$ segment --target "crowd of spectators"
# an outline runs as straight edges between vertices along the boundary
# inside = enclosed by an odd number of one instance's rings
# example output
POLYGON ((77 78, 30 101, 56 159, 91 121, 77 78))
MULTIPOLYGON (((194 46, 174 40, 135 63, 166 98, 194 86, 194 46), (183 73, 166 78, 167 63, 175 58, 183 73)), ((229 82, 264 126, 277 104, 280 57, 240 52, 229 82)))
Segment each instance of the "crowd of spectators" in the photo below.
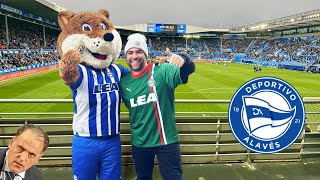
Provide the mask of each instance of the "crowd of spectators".
MULTIPOLYGON (((313 38, 305 39, 301 38, 283 39, 244 38, 225 38, 215 37, 193 38, 167 36, 147 36, 148 40, 147 41, 149 48, 149 55, 151 59, 160 56, 165 56, 165 50, 168 46, 174 53, 181 53, 186 52, 194 59, 219 59, 230 60, 235 58, 234 54, 239 53, 244 54, 243 59, 249 59, 278 62, 287 61, 291 61, 305 63, 314 62, 319 62, 320 58, 320 42, 319 38, 313 38)), ((59 61, 59 55, 55 53, 40 53, 44 48, 52 52, 56 52, 57 34, 46 32, 45 41, 41 31, 31 31, 17 27, 9 27, 9 43, 7 43, 7 39, 5 27, 2 24, 0 31, 0 69, 24 66, 55 61, 59 61), (39 50, 38 53, 23 53, 23 52, 11 54, 1 52, 1 49, 10 49, 29 50, 34 49, 39 50)), ((123 43, 124 45, 126 41, 126 37, 122 37, 123 43)))
POLYGON ((168 47, 177 53, 182 52, 187 52, 194 59, 231 59, 230 54, 239 53, 244 54, 244 59, 251 59, 267 61, 274 61, 278 62, 289 61, 304 63, 316 62, 320 60, 320 50, 319 41, 317 38, 307 39, 300 38, 288 39, 265 39, 257 38, 227 39, 211 38, 191 39, 187 39, 180 37, 175 38, 171 37, 170 38, 166 37, 152 37, 147 39, 151 46, 151 58, 152 58, 158 55, 165 55, 165 47, 168 47))
POLYGON ((47 63, 59 61, 59 55, 56 53, 49 53, 45 54, 35 53, 22 53, 22 52, 18 54, 2 54, 0 60, 0 70, 8 69, 13 68, 27 66, 47 63))
POLYGON ((54 49, 56 48, 57 36, 48 32, 46 34, 46 45, 45 43, 42 32, 32 31, 27 30, 16 27, 13 26, 9 27, 9 46, 6 39, 6 31, 4 25, 1 26, 0 37, 0 43, 3 47, 3 49, 54 49))
POLYGON ((264 46, 258 45, 257 48, 252 48, 245 56, 246 59, 253 59, 279 62, 284 61, 292 61, 304 63, 308 63, 312 61, 318 61, 320 57, 320 46, 317 46, 314 42, 319 40, 317 39, 307 39, 298 38, 294 39, 284 40, 279 39, 271 40, 265 40, 258 44, 265 44, 264 46))
POLYGON ((9 27, 9 43, 7 43, 7 36, 4 24, 2 25, 0 31, 0 70, 8 69, 13 68, 33 65, 59 61, 60 56, 56 53, 54 53, 56 49, 57 36, 48 32, 47 32, 45 37, 46 41, 44 41, 43 33, 35 31, 30 31, 16 27, 9 27), (47 50, 47 52, 42 52, 42 50, 47 50), (30 50, 34 50, 31 54, 30 50), (30 52, 23 52, 26 50, 30 52))

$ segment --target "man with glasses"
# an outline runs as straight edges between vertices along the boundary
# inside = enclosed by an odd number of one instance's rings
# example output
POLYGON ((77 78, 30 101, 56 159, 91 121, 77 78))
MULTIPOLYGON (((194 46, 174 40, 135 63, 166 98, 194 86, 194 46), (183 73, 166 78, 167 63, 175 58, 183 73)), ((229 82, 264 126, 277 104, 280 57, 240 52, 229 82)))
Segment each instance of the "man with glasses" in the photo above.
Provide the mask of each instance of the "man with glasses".
POLYGON ((40 159, 44 152, 47 148, 49 143, 49 139, 47 133, 37 126, 33 125, 26 124, 19 128, 16 134, 16 136, 11 139, 11 141, 6 149, 0 149, 0 165, 1 169, 0 180, 42 180, 43 178, 41 173, 34 164, 36 164, 40 159))

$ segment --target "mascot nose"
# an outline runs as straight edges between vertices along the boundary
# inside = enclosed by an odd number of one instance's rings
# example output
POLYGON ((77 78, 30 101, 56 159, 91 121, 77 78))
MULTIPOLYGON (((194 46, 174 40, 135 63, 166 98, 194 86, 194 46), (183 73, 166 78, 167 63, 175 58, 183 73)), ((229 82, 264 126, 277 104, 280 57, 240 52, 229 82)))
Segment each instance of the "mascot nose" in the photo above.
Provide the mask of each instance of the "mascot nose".
POLYGON ((113 34, 111 33, 107 33, 103 36, 104 40, 109 42, 113 40, 114 38, 113 34))

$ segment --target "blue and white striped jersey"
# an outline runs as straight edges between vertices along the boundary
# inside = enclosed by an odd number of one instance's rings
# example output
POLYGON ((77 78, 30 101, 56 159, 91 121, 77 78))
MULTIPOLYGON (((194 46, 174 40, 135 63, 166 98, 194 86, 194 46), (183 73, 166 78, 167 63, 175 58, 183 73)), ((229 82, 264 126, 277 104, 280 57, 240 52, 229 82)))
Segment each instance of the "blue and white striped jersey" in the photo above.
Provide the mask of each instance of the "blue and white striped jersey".
POLYGON ((73 131, 74 133, 84 137, 98 137, 119 134, 120 130, 119 128, 120 124, 120 110, 121 96, 119 88, 120 78, 130 72, 129 70, 119 65, 111 64, 107 69, 97 70, 91 69, 79 64, 78 67, 80 76, 76 83, 71 85, 70 88, 72 89, 74 106, 73 131))

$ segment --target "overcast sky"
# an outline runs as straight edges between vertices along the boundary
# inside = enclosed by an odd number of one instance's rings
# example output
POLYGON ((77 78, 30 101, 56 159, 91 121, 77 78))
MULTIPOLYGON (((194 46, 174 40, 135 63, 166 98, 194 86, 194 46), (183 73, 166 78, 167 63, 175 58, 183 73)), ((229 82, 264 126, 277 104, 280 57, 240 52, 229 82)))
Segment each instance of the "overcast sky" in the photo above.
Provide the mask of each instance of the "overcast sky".
POLYGON ((155 23, 184 24, 212 28, 227 28, 234 25, 238 26, 279 18, 304 12, 313 10, 320 9, 320 0, 237 0, 48 0, 54 2, 62 7, 75 12, 88 11, 97 11, 103 8, 109 10, 110 14, 110 19, 113 24, 121 26, 134 24, 155 23))

